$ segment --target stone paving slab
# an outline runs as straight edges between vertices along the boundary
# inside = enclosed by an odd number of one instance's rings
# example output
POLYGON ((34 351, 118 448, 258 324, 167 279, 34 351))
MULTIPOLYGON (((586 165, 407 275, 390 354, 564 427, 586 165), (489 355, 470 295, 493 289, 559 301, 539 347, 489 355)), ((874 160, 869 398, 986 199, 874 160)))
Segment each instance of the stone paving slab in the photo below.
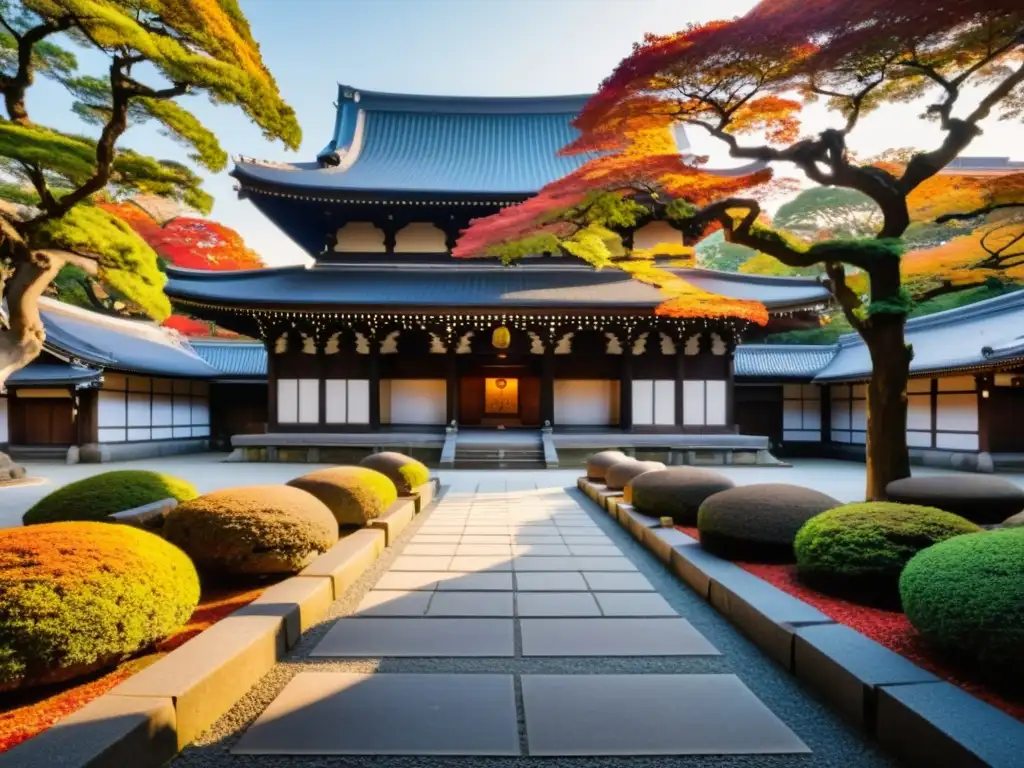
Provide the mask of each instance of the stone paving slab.
POLYGON ((444 571, 448 570, 448 566, 452 559, 452 556, 429 556, 403 555, 396 558, 392 564, 390 570, 394 572, 401 571, 413 571, 417 572, 430 571, 444 571))
POLYGON ((719 655, 718 650, 686 620, 681 618, 580 618, 524 619, 520 620, 523 656, 664 656, 719 655))
POLYGON ((458 617, 512 617, 514 613, 513 597, 511 592, 451 592, 435 592, 426 615, 431 616, 458 617))
POLYGON ((588 586, 582 573, 576 572, 558 572, 554 573, 534 572, 519 572, 515 577, 517 591, 521 592, 540 591, 544 592, 555 591, 567 592, 572 591, 588 591, 588 586))
POLYGON ((437 587, 439 591, 513 591, 513 580, 511 572, 471 573, 453 573, 449 572, 446 579, 439 582, 437 587))
POLYGON ((431 591, 370 591, 362 600, 354 613, 355 616, 424 616, 431 601, 431 591))
POLYGON ((238 755, 431 755, 518 756, 520 752, 514 687, 512 675, 476 674, 386 674, 302 673, 293 678, 231 751, 238 755))
POLYGON ((603 615, 613 617, 658 617, 677 616, 677 613, 662 596, 651 592, 643 593, 615 592, 611 593, 594 593, 603 615))
POLYGON ((315 657, 365 658, 398 657, 512 657, 514 653, 514 627, 512 619, 410 618, 341 618, 331 627, 309 655, 315 657))
POLYGON ((644 675, 523 675, 522 686, 529 755, 534 756, 699 755, 804 754, 811 750, 734 675, 644 675))
POLYGON ((516 594, 516 612, 518 616, 527 617, 563 617, 586 616, 601 616, 601 611, 593 596, 587 592, 528 592, 516 594))
POLYGON ((591 590, 605 592, 619 591, 638 592, 654 592, 654 587, 646 577, 639 573, 607 572, 583 572, 583 577, 591 590))
POLYGON ((515 559, 513 564, 516 571, 585 571, 636 572, 636 566, 625 556, 612 557, 544 557, 523 556, 515 559))

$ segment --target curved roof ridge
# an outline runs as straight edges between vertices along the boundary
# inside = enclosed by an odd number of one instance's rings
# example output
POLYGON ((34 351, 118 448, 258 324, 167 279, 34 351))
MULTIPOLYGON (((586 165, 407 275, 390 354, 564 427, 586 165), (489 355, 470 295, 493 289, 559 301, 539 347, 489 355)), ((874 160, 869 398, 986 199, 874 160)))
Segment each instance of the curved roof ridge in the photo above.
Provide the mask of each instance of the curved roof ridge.
POLYGON ((476 114, 577 114, 593 94, 525 95, 519 96, 416 94, 366 90, 339 83, 338 88, 339 103, 346 100, 355 102, 361 109, 373 111, 395 111, 476 114))

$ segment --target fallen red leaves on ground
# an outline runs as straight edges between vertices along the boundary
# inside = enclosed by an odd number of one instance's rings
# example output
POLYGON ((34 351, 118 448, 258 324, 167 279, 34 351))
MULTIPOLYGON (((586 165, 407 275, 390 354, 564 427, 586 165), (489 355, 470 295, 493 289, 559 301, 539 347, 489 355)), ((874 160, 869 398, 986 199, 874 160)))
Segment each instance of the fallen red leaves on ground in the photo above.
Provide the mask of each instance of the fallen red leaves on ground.
MULTIPOLYGON (((1024 699, 1011 699, 973 678, 969 672, 959 669, 926 645, 903 613, 865 606, 818 592, 804 585, 797 577, 795 564, 764 564, 737 562, 736 565, 789 594, 811 605, 835 621, 856 630, 871 639, 934 674, 1024 722, 1024 699)), ((699 531, 695 528, 677 526, 678 530, 699 541, 699 531)))
POLYGON ((65 686, 7 694, 0 698, 0 754, 48 729, 59 720, 73 713, 104 694, 129 677, 147 667, 221 619, 258 598, 264 588, 242 588, 207 590, 189 621, 176 633, 163 641, 149 653, 129 660, 103 675, 69 687, 65 686))

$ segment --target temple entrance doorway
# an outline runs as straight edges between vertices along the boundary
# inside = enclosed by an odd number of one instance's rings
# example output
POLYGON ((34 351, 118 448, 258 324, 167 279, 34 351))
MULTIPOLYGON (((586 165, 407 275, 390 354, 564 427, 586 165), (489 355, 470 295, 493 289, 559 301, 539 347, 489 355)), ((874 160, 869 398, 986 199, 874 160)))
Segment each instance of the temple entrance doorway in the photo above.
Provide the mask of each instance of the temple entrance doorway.
POLYGON ((540 375, 534 372, 531 365, 483 365, 459 378, 459 425, 498 428, 538 428, 540 424, 540 375))

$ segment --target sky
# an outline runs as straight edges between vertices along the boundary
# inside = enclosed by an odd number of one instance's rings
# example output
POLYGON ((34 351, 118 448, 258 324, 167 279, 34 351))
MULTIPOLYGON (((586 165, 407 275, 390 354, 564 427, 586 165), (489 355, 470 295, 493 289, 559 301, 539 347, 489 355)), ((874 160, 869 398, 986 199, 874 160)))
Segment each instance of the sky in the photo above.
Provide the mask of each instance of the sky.
MULTIPOLYGON (((210 105, 203 95, 180 100, 215 131, 229 154, 278 161, 311 161, 330 139, 338 82, 366 90, 429 94, 509 96, 591 93, 645 33, 671 34, 689 23, 736 16, 751 8, 754 0, 239 0, 285 100, 294 107, 304 136, 298 153, 267 141, 239 110, 210 105)), ((206 189, 216 198, 211 217, 239 231, 269 266, 306 261, 305 254, 247 201, 238 201, 233 179, 226 172, 207 175, 206 189)), ((920 105, 884 108, 859 126, 849 142, 856 151, 871 155, 890 147, 927 146, 939 139, 939 130, 916 119, 920 105)), ((29 92, 28 107, 34 121, 68 131, 95 134, 95 129, 72 123, 69 96, 57 85, 41 79, 29 92)), ((1024 126, 990 120, 968 154, 1024 157, 1024 126)), ((184 161, 187 152, 148 124, 132 128, 120 142, 148 155, 184 161)), ((715 141, 689 133, 695 150, 727 166, 715 141)), ((101 74, 102 58, 81 56, 82 70, 101 74)), ((805 120, 810 127, 826 126, 823 112, 813 109, 805 120)))

